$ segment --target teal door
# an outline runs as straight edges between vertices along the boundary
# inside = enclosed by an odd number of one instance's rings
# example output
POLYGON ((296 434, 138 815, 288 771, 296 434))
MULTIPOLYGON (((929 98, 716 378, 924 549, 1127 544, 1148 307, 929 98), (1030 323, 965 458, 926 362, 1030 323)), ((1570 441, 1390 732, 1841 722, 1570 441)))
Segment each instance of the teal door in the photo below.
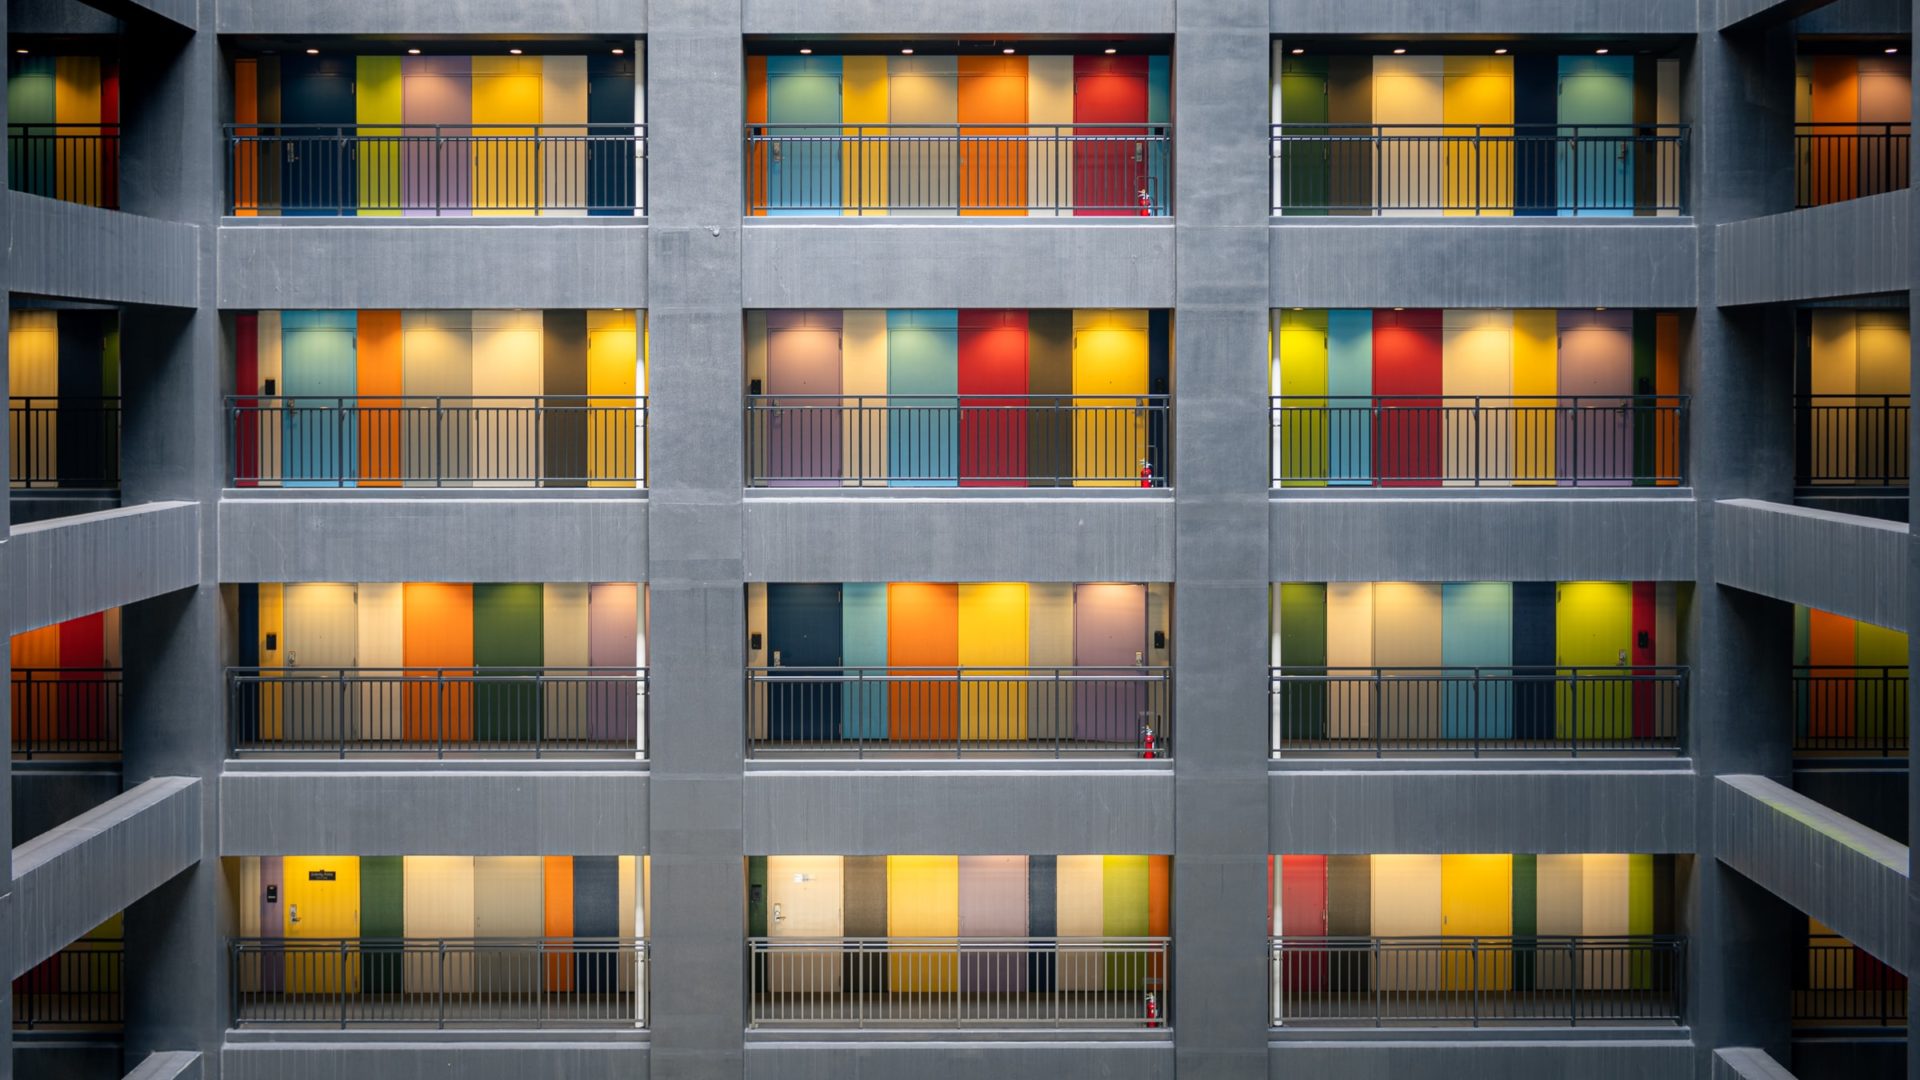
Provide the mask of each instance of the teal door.
POLYGON ((957 487, 958 461, 958 310, 897 310, 888 312, 889 393, 891 400, 888 424, 890 486, 917 487, 957 487))
POLYGON ((1560 215, 1630 216, 1634 208, 1633 57, 1590 56, 1560 58, 1557 118, 1560 140, 1556 159, 1560 215))
POLYGON ((772 142, 769 148, 767 194, 770 216, 836 215, 841 205, 841 151, 839 141, 841 114, 841 62, 839 57, 768 57, 768 113, 772 142))
POLYGON ((356 313, 352 311, 287 311, 282 313, 282 452, 283 484, 288 487, 353 486, 357 475, 357 427, 353 397, 356 392, 356 313))

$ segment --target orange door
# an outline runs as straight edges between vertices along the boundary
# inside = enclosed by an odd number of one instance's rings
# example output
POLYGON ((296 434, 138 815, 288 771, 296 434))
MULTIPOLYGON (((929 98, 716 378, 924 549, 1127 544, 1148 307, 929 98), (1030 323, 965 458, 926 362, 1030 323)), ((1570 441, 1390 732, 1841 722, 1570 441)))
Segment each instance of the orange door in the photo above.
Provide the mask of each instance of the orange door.
POLYGON ((953 741, 957 736, 958 686, 952 679, 958 660, 958 586, 951 583, 893 583, 888 588, 888 657, 897 679, 890 691, 891 738, 895 741, 953 741), (934 669, 901 673, 902 668, 934 669))
POLYGON ((1027 152, 1024 126, 1027 122, 1027 58, 1022 56, 960 56, 958 60, 957 118, 961 126, 961 216, 1025 216, 1027 152))
POLYGON ((473 737, 472 684, 464 679, 471 674, 473 662, 473 604, 471 584, 407 583, 403 590, 404 660, 410 682, 405 697, 405 737, 413 742, 466 741, 473 737), (441 675, 460 681, 441 681, 441 675))

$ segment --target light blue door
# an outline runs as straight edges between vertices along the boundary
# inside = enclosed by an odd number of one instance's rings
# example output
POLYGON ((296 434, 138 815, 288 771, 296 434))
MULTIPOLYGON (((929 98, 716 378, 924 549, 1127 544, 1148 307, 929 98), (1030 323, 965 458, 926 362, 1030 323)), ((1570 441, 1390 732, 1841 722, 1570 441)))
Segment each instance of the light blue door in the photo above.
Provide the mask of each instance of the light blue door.
POLYGON ((958 467, 958 311, 950 310, 897 310, 888 312, 889 408, 888 430, 890 486, 917 487, 957 487, 958 467))
POLYGON ((841 202, 841 153, 839 141, 841 114, 841 60, 837 57, 772 56, 767 59, 768 120, 773 141, 768 150, 767 199, 771 216, 803 216, 838 215, 841 202))
POLYGON ((282 313, 283 483, 287 487, 352 486, 357 476, 357 415, 352 408, 356 387, 356 313, 352 311, 288 311, 282 313))

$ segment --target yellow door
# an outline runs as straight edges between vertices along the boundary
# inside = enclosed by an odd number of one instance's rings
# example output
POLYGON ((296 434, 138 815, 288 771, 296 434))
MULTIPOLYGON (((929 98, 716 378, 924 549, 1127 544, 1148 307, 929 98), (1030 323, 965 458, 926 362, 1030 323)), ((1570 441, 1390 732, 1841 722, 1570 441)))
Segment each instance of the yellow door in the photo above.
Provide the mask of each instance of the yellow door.
POLYGON ((956 951, 948 942, 959 934, 959 877, 957 856, 888 856, 888 929, 890 938, 937 939, 942 943, 921 948, 894 946, 889 948, 890 987, 893 992, 953 993, 957 985, 956 951))
POLYGON ((965 741, 995 743, 1003 746, 1025 742, 1027 735, 1027 687, 1019 679, 1028 663, 1028 586, 1024 583, 959 584, 958 589, 958 659, 970 679, 961 688, 960 738, 965 741))
POLYGON ((1072 386, 1075 397, 1073 455, 1075 487, 1136 487, 1139 463, 1147 458, 1145 407, 1149 384, 1148 316, 1144 310, 1075 310, 1073 317, 1072 386))
MULTIPOLYGON (((1491 855, 1442 855, 1441 860, 1441 901, 1443 934, 1448 937, 1509 938, 1512 932, 1512 855, 1495 854, 1491 855)), ((1483 942, 1477 958, 1471 953, 1448 953, 1446 960, 1446 985, 1451 989, 1505 990, 1511 986, 1512 963, 1505 941, 1483 942)))
POLYGON ((357 993, 361 976, 356 947, 360 931, 360 881, 358 856, 289 856, 284 859, 285 938, 348 941, 346 948, 314 946, 310 949, 289 946, 286 956, 287 975, 285 984, 290 994, 357 993))

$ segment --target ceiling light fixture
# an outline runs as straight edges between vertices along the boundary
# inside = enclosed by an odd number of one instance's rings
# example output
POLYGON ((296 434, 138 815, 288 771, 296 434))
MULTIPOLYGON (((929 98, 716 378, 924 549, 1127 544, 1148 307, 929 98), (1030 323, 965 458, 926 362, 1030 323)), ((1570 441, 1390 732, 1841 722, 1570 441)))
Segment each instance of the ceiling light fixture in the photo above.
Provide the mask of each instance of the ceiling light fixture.
POLYGON ((1117 48, 1109 47, 1104 50, 1105 55, 1113 55, 1117 53, 1117 48))
POLYGON ((418 48, 409 48, 407 51, 409 55, 420 55, 422 51, 418 48))
POLYGON ((1394 55, 1404 55, 1408 51, 1404 48, 1396 48, 1392 50, 1394 55))
POLYGON ((518 48, 512 48, 508 50, 510 54, 515 56, 522 55, 522 49, 518 48))
POLYGON ((309 48, 305 49, 306 55, 312 56, 319 55, 319 50, 316 48, 309 48))
POLYGON ((902 55, 913 55, 915 49, 909 48, 904 48, 900 50, 902 55))
POLYGON ((1295 48, 1291 50, 1291 55, 1303 55, 1306 49, 1302 48, 1295 48))
POLYGON ((616 47, 611 49, 611 53, 617 56, 624 55, 625 50, 622 48, 616 47))
POLYGON ((1005 55, 1014 55, 1016 50, 1010 47, 1008 48, 1003 48, 1001 52, 1005 55))
POLYGON ((798 50, 800 55, 811 55, 814 51, 810 48, 803 47, 798 50))
POLYGON ((1891 55, 1895 54, 1899 51, 1897 47, 1889 47, 1884 50, 1885 54, 1891 55))
POLYGON ((1607 48, 1602 47, 1595 50, 1596 55, 1606 55, 1611 51, 1607 48))
POLYGON ((1504 48, 1498 48, 1494 51, 1495 55, 1506 55, 1509 50, 1503 47, 1504 48))

